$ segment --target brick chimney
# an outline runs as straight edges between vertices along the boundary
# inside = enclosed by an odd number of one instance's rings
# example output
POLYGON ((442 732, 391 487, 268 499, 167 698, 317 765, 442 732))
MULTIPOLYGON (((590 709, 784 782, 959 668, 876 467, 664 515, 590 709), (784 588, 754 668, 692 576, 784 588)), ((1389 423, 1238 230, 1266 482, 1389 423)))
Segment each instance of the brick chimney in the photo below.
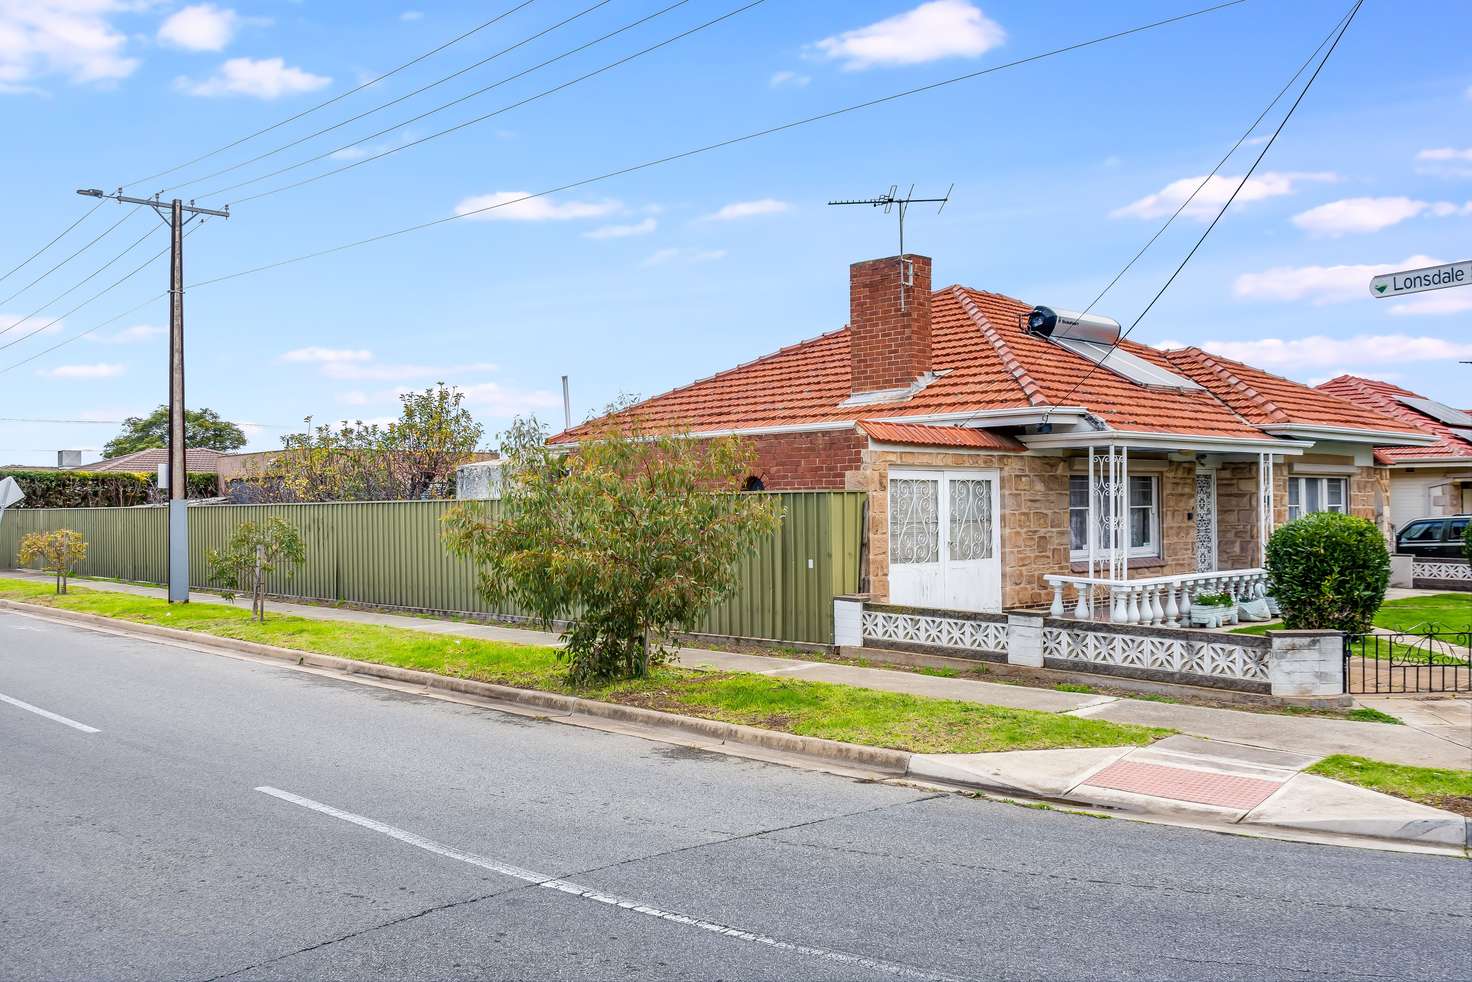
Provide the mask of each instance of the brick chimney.
POLYGON ((855 394, 907 387, 931 369, 931 258, 923 256, 907 255, 855 263, 850 266, 851 392, 855 394))

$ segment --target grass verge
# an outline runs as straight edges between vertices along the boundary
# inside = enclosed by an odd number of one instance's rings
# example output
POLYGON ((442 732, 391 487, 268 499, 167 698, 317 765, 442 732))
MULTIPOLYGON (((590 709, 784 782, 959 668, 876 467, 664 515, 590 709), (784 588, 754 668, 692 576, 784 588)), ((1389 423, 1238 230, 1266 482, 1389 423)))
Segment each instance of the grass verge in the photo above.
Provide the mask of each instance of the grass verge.
POLYGON ((838 741, 926 753, 967 753, 1011 750, 1147 745, 1172 730, 872 690, 835 684, 768 677, 750 673, 718 673, 666 668, 651 678, 584 690, 569 689, 556 649, 340 621, 269 614, 264 625, 251 621, 247 609, 211 603, 169 606, 164 600, 76 588, 66 596, 56 596, 45 582, 0 578, 0 598, 144 623, 511 686, 557 692, 838 741))
POLYGON ((1310 766, 1306 772, 1472 817, 1472 770, 1435 769, 1388 763, 1362 757, 1346 755, 1331 755, 1310 766))

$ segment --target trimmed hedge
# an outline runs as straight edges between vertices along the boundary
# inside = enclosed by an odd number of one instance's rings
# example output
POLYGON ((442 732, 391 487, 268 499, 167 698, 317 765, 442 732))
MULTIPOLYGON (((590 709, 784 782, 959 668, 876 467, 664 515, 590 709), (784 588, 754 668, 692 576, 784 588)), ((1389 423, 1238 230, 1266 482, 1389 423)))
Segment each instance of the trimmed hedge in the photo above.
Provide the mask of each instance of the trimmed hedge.
MULTIPOLYGON (((148 504, 160 500, 156 475, 147 473, 74 471, 70 470, 0 470, 0 478, 13 477, 26 497, 15 508, 123 507, 148 504)), ((188 476, 187 496, 191 498, 215 497, 219 494, 217 475, 191 472, 188 476)))
POLYGON ((1278 528, 1268 541, 1266 563, 1274 597, 1281 608, 1283 625, 1289 629, 1326 629, 1357 633, 1369 631, 1389 585, 1390 556, 1383 536, 1373 521, 1343 514, 1325 512, 1308 515, 1278 528))

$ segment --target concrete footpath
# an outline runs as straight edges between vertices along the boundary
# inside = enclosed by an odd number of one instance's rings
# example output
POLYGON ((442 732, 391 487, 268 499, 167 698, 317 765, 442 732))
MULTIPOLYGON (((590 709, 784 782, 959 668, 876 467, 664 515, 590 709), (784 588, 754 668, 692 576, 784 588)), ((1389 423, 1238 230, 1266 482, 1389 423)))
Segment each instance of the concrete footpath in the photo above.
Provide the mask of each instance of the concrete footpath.
MULTIPOLYGON (((1104 748, 908 756, 904 778, 1129 813, 1159 821, 1346 842, 1366 839, 1440 851, 1466 849, 1472 822, 1454 814, 1302 772, 1324 756, 1341 752, 1412 765, 1466 769, 1472 766, 1472 725, 1459 725, 1468 700, 1441 700, 1442 708, 1424 709, 1420 702, 1376 700, 1377 709, 1416 718, 1422 725, 1394 725, 1216 709, 760 655, 688 648, 680 652, 680 663, 693 668, 750 672, 846 684, 866 688, 1173 728, 1182 734, 1143 748, 1104 748)), ((385 625, 420 631, 523 643, 556 644, 556 635, 529 629, 380 612, 273 602, 271 611, 303 617, 385 625)), ((158 588, 85 580, 86 588, 156 597, 164 592, 158 588)), ((194 593, 193 602, 227 603, 213 594, 194 593)))

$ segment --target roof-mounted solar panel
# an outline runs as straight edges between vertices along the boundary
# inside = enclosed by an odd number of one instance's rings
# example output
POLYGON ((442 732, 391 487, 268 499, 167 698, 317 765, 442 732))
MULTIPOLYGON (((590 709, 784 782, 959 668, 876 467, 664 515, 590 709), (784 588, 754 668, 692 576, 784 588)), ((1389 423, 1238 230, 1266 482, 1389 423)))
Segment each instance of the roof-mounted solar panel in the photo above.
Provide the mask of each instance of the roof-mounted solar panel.
POLYGON ((1398 401, 1407 406, 1450 426, 1472 428, 1472 415, 1433 400, 1418 397, 1398 396, 1398 401))
POLYGON ((1190 379, 1160 367, 1151 362, 1108 344, 1054 335, 1049 339, 1054 343, 1128 380, 1140 385, 1190 391, 1202 389, 1200 385, 1190 379))
POLYGON ((1451 431, 1462 440, 1472 443, 1472 428, 1458 427, 1451 427, 1451 431))

